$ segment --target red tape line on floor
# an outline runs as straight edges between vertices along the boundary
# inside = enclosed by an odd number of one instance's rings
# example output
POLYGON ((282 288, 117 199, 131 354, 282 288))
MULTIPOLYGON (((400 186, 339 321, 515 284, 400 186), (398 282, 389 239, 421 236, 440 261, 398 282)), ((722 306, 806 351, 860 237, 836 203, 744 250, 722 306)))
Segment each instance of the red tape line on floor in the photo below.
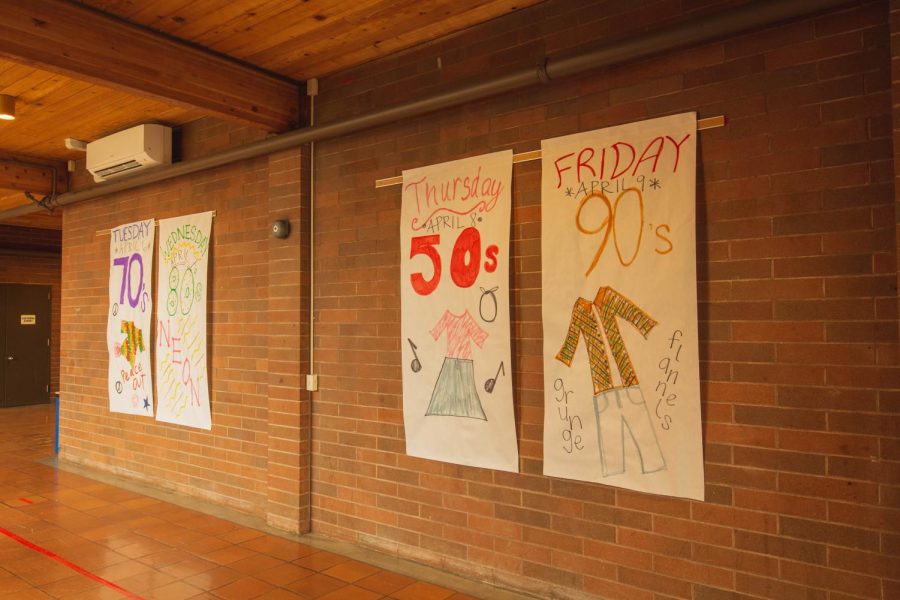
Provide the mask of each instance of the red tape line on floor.
POLYGON ((90 572, 47 549, 33 543, 4 528, 0 528, 0 534, 4 535, 26 547, 41 554, 80 574, 121 594, 130 600, 144 600, 142 597, 128 591, 112 582, 90 572))

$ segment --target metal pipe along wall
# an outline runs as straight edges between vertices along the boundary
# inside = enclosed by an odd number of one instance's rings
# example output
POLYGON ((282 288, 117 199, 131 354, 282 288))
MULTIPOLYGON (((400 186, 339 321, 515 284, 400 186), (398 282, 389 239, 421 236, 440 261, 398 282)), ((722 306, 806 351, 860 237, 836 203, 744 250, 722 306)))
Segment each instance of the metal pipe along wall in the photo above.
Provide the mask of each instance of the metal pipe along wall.
MULTIPOLYGON (((490 80, 465 86, 413 101, 336 122, 294 130, 278 136, 225 151, 221 153, 156 169, 140 175, 110 182, 79 191, 62 194, 57 198, 56 205, 63 206, 228 164, 284 150, 310 142, 333 138, 508 92, 570 76, 594 69, 616 65, 684 47, 735 35, 790 19, 806 16, 851 3, 852 0, 767 0, 763 2, 750 2, 742 6, 699 17, 574 55, 546 58, 542 65, 520 69, 490 80)), ((0 220, 27 214, 41 209, 33 204, 0 212, 0 220)))

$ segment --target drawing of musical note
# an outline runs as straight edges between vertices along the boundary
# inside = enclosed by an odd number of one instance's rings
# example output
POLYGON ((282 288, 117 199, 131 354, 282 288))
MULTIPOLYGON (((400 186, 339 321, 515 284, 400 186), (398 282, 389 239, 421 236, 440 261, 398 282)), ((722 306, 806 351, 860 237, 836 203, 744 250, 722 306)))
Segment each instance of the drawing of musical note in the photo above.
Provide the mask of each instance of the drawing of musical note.
POLYGON ((411 348, 415 358, 411 362, 411 369, 414 373, 418 373, 422 369, 422 365, 416 353, 417 347, 409 337, 407 340, 411 348))
POLYGON ((501 361, 497 373, 494 378, 487 379, 484 385, 484 388, 487 393, 492 393, 496 383, 497 379, 501 373, 505 376, 505 370, 503 361, 501 361))

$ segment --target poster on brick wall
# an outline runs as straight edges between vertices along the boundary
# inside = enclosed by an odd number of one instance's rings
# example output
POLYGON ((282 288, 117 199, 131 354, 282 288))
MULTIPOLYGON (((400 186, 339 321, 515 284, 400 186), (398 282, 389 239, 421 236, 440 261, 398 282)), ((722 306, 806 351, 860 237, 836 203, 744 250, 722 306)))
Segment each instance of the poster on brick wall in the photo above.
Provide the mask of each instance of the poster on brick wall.
POLYGON ((160 238, 158 254, 159 267, 157 289, 156 372, 158 397, 157 420, 203 429, 211 429, 207 359, 207 277, 212 215, 211 211, 159 221, 160 238))
POLYGON ((656 494, 698 499, 704 498, 697 320, 695 203, 696 167, 696 114, 687 113, 542 141, 542 303, 545 404, 544 441, 544 474, 594 482, 656 494))
POLYGON ((510 354, 509 282, 512 152, 508 151, 403 171, 400 235, 401 243, 401 329, 403 404, 407 454, 414 456, 458 464, 516 472, 518 468, 510 354))
POLYGON ((122 225, 110 229, 109 302, 107 326, 109 408, 111 412, 153 416, 154 401, 150 357, 150 334, 152 307, 151 284, 155 222, 151 219, 122 225))

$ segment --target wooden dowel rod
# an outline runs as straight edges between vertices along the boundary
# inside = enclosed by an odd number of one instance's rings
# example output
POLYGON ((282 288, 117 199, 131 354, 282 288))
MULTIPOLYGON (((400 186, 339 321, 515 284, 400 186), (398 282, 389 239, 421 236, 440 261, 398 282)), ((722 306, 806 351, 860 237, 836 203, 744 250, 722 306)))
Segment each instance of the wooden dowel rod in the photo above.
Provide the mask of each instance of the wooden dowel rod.
MULTIPOLYGON (((697 131, 715 128, 722 127, 726 124, 726 117, 722 115, 703 119, 697 120, 697 131)), ((513 155, 513 164, 541 159, 541 150, 535 150, 513 155)), ((375 185, 375 189, 380 188, 393 186, 402 184, 402 175, 393 177, 376 180, 375 185)))

